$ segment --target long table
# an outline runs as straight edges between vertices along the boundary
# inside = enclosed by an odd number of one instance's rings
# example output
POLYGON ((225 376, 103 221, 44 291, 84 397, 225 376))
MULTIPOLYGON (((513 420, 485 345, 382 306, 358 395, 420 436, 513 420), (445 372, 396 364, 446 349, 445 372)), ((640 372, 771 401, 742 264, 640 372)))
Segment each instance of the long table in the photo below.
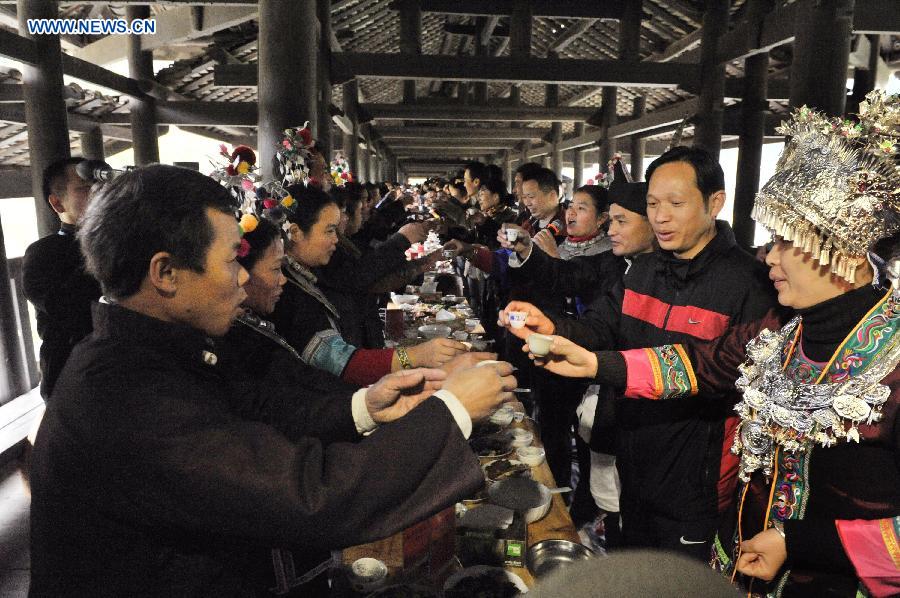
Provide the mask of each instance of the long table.
MULTIPOLYGON (((528 547, 541 541, 551 539, 562 539, 576 542, 580 541, 562 496, 556 493, 552 498, 551 508, 545 517, 528 525, 528 547)), ((377 558, 386 564, 392 577, 401 574, 403 570, 402 532, 383 540, 345 549, 342 554, 345 566, 360 558, 367 557, 377 558)), ((532 478, 551 488, 556 488, 556 483, 548 465, 545 461, 538 466, 532 468, 532 478)), ((518 575, 530 589, 536 581, 526 567, 505 567, 510 571, 518 575)), ((539 436, 532 420, 526 418, 521 424, 516 424, 532 431, 535 436, 533 445, 542 446, 539 436)))

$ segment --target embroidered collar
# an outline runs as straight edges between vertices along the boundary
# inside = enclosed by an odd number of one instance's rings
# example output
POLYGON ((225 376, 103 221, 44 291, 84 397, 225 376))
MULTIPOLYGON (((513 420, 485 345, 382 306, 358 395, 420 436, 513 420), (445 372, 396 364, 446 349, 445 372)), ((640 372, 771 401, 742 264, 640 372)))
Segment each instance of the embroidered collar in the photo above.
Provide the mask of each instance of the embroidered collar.
POLYGON ((317 279, 315 275, 305 266, 289 256, 286 257, 288 281, 302 290, 317 300, 336 319, 340 319, 339 312, 316 285, 317 279))
POLYGON ((592 235, 580 237, 568 236, 566 237, 565 242, 569 246, 574 248, 579 247, 585 247, 593 245, 601 241, 605 237, 600 230, 592 235))
POLYGON ((731 451, 741 457, 739 477, 747 482, 752 473, 761 469, 767 478, 772 475, 776 444, 788 452, 805 451, 815 442, 827 447, 842 439, 859 442, 859 424, 870 425, 881 420, 881 409, 890 395, 890 388, 880 383, 900 362, 900 334, 895 334, 900 318, 900 297, 888 292, 850 332, 814 382, 806 383, 788 377, 785 372, 800 341, 801 317, 797 316, 778 332, 764 331, 747 345, 748 361, 740 366, 741 376, 735 384, 744 396, 735 408, 742 420, 731 451))

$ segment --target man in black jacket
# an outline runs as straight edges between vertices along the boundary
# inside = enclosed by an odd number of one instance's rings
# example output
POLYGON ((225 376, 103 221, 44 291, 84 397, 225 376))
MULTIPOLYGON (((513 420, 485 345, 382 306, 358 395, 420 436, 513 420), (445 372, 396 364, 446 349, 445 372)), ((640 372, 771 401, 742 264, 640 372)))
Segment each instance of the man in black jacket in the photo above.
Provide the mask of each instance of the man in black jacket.
POLYGON ((454 503, 483 485, 483 474, 466 441, 473 422, 491 412, 516 385, 508 364, 459 371, 442 381, 442 374, 428 369, 401 373, 343 398, 308 395, 295 402, 265 400, 235 390, 234 372, 223 372, 214 338, 225 334, 240 311, 248 274, 236 260, 241 244, 227 190, 197 172, 168 166, 150 166, 125 174, 107 185, 94 199, 78 232, 88 269, 100 282, 106 297, 94 309, 94 333, 75 348, 58 381, 39 430, 32 460, 31 596, 247 596, 260 589, 253 577, 260 546, 311 546, 328 550, 386 537, 454 503))
POLYGON ((75 237, 75 226, 87 206, 92 181, 81 178, 75 170, 84 158, 67 158, 53 163, 46 168, 43 175, 43 191, 48 202, 61 219, 59 233, 41 238, 27 248, 23 260, 23 288, 25 296, 35 307, 38 333, 42 340, 40 350, 41 394, 45 399, 49 397, 58 376, 74 345, 92 331, 90 305, 101 296, 99 284, 84 269, 84 262, 75 237))
MULTIPOLYGON (((759 319, 776 301, 762 264, 738 247, 728 223, 715 220, 725 201, 724 174, 713 158, 700 148, 675 147, 661 156, 648 167, 647 214, 659 245, 658 251, 638 256, 620 284, 591 304, 580 320, 550 319, 530 304, 512 302, 505 311, 529 311, 526 328, 511 331, 524 339, 532 331, 562 335, 585 347, 623 349, 672 344, 691 338, 709 340, 719 337, 729 325, 759 319)), ((705 560, 720 517, 731 503, 736 480, 736 463, 729 452, 736 422, 731 412, 737 393, 725 401, 699 395, 683 401, 664 400, 690 391, 697 384, 686 373, 669 366, 672 360, 659 355, 658 400, 632 400, 621 403, 616 415, 619 431, 617 462, 622 484, 621 505, 624 544, 678 550, 705 560)))

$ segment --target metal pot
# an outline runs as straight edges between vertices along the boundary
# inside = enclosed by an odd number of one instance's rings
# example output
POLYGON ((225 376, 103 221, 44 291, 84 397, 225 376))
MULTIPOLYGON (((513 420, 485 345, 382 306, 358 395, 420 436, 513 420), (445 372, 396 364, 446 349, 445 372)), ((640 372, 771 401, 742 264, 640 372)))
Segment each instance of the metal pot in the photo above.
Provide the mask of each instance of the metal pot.
POLYGON ((542 577, 555 570, 569 565, 575 562, 589 559, 595 556, 591 550, 583 545, 566 540, 554 539, 539 542, 530 547, 527 553, 526 564, 529 571, 537 578, 542 577))

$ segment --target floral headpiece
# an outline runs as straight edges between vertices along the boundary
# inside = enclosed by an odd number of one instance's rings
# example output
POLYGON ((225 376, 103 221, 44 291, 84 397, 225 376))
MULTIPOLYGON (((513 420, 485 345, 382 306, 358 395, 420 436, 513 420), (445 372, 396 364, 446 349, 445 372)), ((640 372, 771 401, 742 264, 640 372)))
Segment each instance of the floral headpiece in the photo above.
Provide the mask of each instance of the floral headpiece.
POLYGON ((594 177, 587 180, 586 185, 596 185, 608 189, 612 181, 615 177, 614 173, 616 162, 621 164, 622 156, 620 153, 615 153, 612 159, 607 162, 607 172, 600 172, 594 177))
POLYGON ((831 272, 853 283, 857 264, 855 258, 865 257, 875 243, 900 231, 900 166, 897 161, 900 138, 900 96, 873 90, 860 105, 857 121, 827 117, 804 106, 778 129, 779 133, 790 136, 776 166, 776 172, 758 193, 752 216, 772 233, 792 242, 823 265, 830 265, 831 272))
POLYGON ((255 182, 259 180, 258 170, 256 166, 257 159, 254 151, 246 145, 239 145, 229 152, 226 144, 219 144, 219 154, 216 160, 210 160, 215 169, 210 173, 210 177, 224 185, 239 193, 254 190, 255 182))
POLYGON ((277 178, 280 178, 283 186, 307 182, 309 178, 309 163, 312 158, 312 149, 315 143, 307 121, 303 127, 288 128, 284 130, 284 137, 278 146, 275 158, 277 170, 277 178))
POLYGON ((335 185, 339 187, 343 186, 348 182, 352 182, 353 179, 347 159, 339 152, 330 163, 330 173, 335 185))
POLYGON ((236 200, 236 215, 241 236, 241 246, 238 251, 238 257, 245 257, 249 251, 250 246, 244 235, 256 229, 262 217, 281 225, 285 220, 284 208, 290 208, 296 202, 278 181, 272 182, 257 186, 259 178, 256 162, 256 155, 252 149, 244 145, 237 146, 230 153, 223 143, 219 148, 219 163, 212 162, 217 167, 209 176, 230 189, 236 200))

